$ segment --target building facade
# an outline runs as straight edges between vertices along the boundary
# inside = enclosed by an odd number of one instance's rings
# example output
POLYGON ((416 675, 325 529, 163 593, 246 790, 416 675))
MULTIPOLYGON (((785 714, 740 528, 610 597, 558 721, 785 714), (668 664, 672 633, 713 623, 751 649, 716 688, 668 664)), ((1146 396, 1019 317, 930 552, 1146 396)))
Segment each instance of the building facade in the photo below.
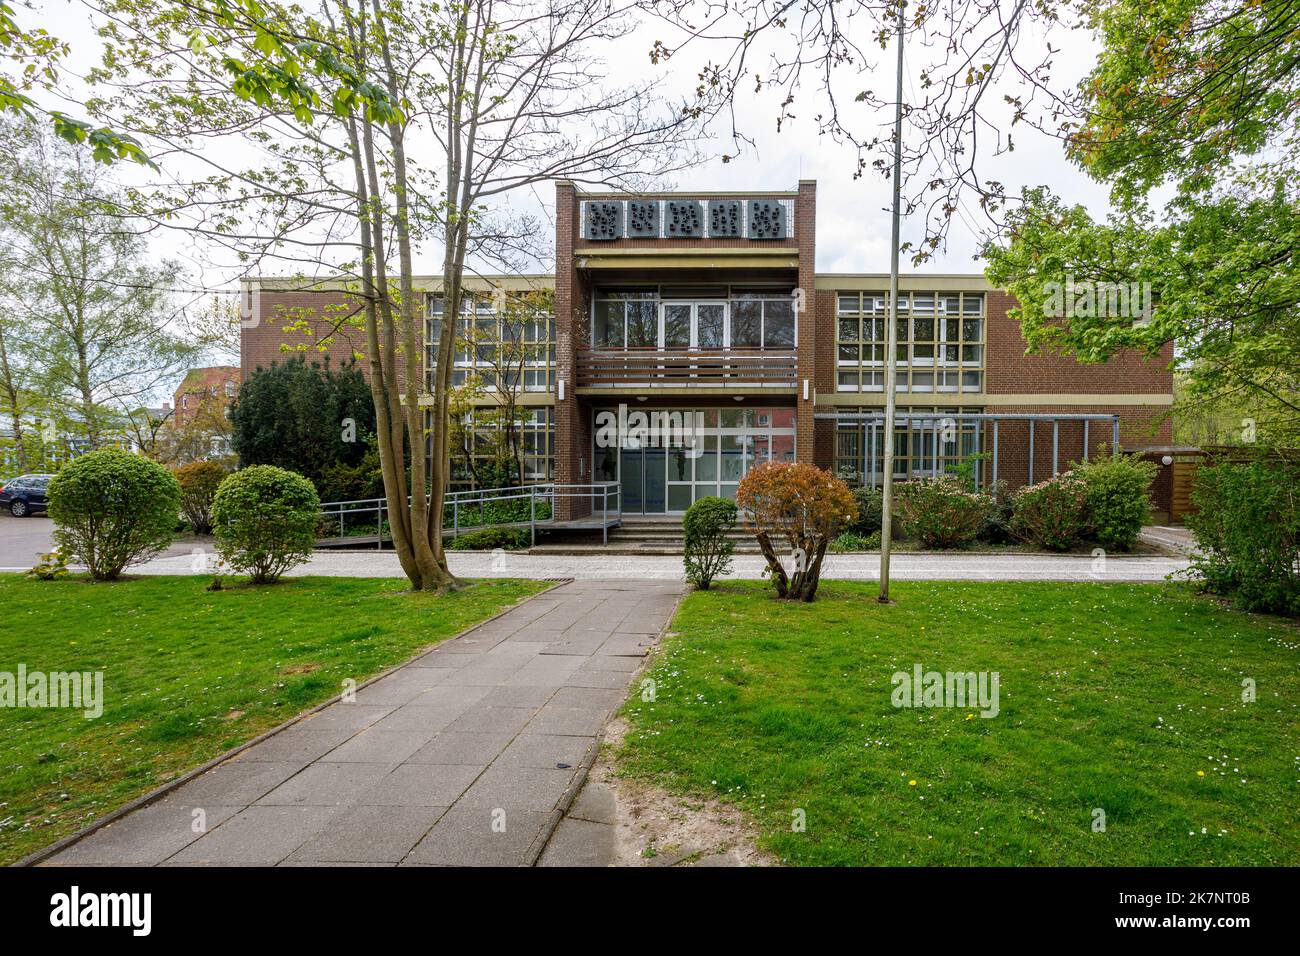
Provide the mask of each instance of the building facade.
MULTIPOLYGON (((528 480, 572 484, 616 482, 625 513, 674 514, 704 495, 732 495, 746 471, 765 460, 804 461, 833 470, 853 483, 881 482, 888 274, 816 274, 816 187, 810 180, 791 191, 639 194, 585 193, 570 183, 557 183, 555 274, 474 280, 460 317, 455 379, 479 384, 481 427, 467 429, 469 445, 488 455, 504 392, 516 407, 528 480), (518 361, 504 373, 492 353, 509 337, 518 361), (504 304, 539 292, 550 309, 521 310, 504 304)), ((1170 444, 1172 343, 1153 361, 1127 354, 1091 367, 1056 355, 1026 355, 1018 324, 1006 314, 1014 301, 979 275, 901 276, 897 344, 896 478, 962 472, 980 482, 1033 483, 1115 444, 1135 451, 1170 444)), ((304 342, 276 317, 346 310, 345 296, 327 286, 306 289, 271 280, 247 284, 243 373, 304 342)), ((443 319, 436 279, 423 282, 427 338, 443 319)), ((340 360, 360 352, 359 335, 344 331, 328 348, 340 360)), ((426 370, 437 360, 426 347, 426 370)))

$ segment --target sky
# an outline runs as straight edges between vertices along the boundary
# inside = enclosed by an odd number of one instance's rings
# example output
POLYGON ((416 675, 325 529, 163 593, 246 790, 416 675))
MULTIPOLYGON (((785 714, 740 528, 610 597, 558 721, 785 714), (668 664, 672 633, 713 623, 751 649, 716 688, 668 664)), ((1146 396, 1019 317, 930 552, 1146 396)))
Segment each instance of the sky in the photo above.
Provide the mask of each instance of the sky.
MULTIPOLYGON (((822 272, 887 272, 889 267, 890 184, 872 170, 855 179, 855 151, 817 133, 816 123, 801 115, 778 132, 775 121, 778 106, 774 97, 745 95, 736 101, 736 119, 743 134, 755 142, 736 159, 725 164, 715 154, 732 148, 726 127, 714 127, 713 155, 701 165, 677 176, 671 187, 682 191, 793 189, 801 178, 818 182, 817 269, 822 272)), ((1005 182, 1009 193, 1041 183, 1099 213, 1106 208, 1106 192, 1065 161, 1059 142, 1027 129, 1016 134, 1017 151, 983 159, 985 174, 1005 182)), ((36 21, 72 46, 61 107, 71 112, 83 90, 75 77, 98 57, 93 11, 81 0, 36 0, 36 11, 20 11, 20 22, 36 21)), ((662 23, 647 21, 607 53, 607 68, 613 81, 659 77, 671 92, 691 89, 704 51, 685 51, 661 67, 650 64, 649 49, 655 39, 673 35, 662 23)), ((968 273, 981 271, 982 263, 976 259, 984 223, 970 201, 953 221, 946 248, 918 269, 904 263, 904 272, 968 273)), ((235 272, 213 261, 210 251, 173 232, 153 237, 153 254, 180 258, 191 263, 196 286, 233 291, 235 272)), ((1077 31, 1053 41, 1065 50, 1055 58, 1053 79, 1065 86, 1086 74, 1097 49, 1090 35, 1077 31)), ((838 89, 893 90, 893 51, 875 50, 882 66, 864 78, 844 69, 837 74, 838 89)), ((509 201, 517 208, 532 211, 553 227, 553 188, 518 194, 509 201)), ((916 49, 906 59, 905 96, 916 97, 919 70, 934 50, 916 49)), ((854 120, 864 131, 892 121, 890 111, 864 110, 854 120)), ((796 103, 796 112, 812 116, 820 106, 818 90, 805 87, 796 103)), ((426 274, 440 271, 438 249, 423 249, 416 264, 426 274)), ((1002 93, 1015 88, 1006 84, 984 100, 997 115, 1002 93)), ((919 239, 921 228, 917 222, 904 223, 904 239, 919 239)), ((854 37, 870 48, 870 37, 854 37)), ((541 262, 537 268, 546 271, 551 263, 541 262)))

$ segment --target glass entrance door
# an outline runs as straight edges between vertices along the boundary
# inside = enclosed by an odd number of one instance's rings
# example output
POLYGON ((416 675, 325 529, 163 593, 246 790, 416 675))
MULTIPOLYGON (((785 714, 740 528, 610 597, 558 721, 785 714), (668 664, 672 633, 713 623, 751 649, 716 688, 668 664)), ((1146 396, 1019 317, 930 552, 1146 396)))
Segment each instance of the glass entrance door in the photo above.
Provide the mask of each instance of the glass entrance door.
POLYGON ((638 514, 664 514, 667 509, 667 484, 666 480, 667 450, 662 447, 622 449, 620 467, 623 511, 638 514))

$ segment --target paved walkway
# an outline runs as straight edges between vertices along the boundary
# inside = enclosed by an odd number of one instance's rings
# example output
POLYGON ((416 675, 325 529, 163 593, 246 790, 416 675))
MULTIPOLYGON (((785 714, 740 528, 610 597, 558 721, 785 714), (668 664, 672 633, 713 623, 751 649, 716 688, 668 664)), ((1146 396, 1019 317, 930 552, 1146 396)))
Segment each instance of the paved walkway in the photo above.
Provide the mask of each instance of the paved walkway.
MULTIPOLYGON (((895 553, 890 566, 896 580, 982 580, 1124 581, 1157 582, 1189 565, 1185 558, 1164 555, 1108 556, 1101 560, 1085 555, 979 554, 973 553, 927 554, 895 553)), ((468 577, 573 578, 583 580, 636 579, 683 583, 684 579, 681 555, 552 554, 448 552, 449 565, 455 574, 468 577)), ((346 552, 319 552, 289 574, 374 577, 403 575, 394 553, 376 551, 346 552)), ((879 556, 875 554, 827 555, 823 569, 824 579, 878 580, 879 556)), ((130 573, 187 574, 203 573, 206 557, 201 551, 191 555, 163 557, 131 569, 130 573)), ((732 578, 760 579, 765 563, 760 555, 735 555, 732 578)))
POLYGON ((458 639, 443 644, 357 693, 355 703, 338 702, 256 745, 151 804, 94 833, 46 861, 46 865, 524 865, 534 863, 609 715, 623 700, 634 671, 669 620, 682 587, 636 580, 569 583, 530 601, 458 639))

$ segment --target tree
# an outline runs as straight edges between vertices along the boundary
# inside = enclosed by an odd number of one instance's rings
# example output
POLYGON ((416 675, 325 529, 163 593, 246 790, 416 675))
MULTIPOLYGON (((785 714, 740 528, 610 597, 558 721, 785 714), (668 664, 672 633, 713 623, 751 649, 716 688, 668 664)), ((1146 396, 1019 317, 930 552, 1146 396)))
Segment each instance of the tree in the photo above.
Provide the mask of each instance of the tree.
POLYGON ((630 29, 632 4, 563 0, 548 6, 505 0, 475 0, 444 6, 320 0, 309 10, 265 3, 256 22, 148 0, 102 0, 114 21, 106 28, 107 57, 96 79, 110 89, 102 108, 129 120, 128 129, 208 167, 211 173, 142 197, 141 206, 168 212, 200 234, 228 244, 246 263, 296 257, 315 268, 344 269, 340 280, 353 297, 349 319, 364 329, 366 358, 395 551, 415 589, 459 587, 447 568, 442 539, 442 503, 448 481, 452 361, 454 327, 442 327, 432 354, 431 407, 421 405, 423 366, 418 323, 423 319, 414 285, 414 249, 425 240, 442 243, 445 312, 458 315, 465 272, 484 259, 512 268, 534 248, 539 231, 529 221, 495 213, 489 206, 507 194, 557 177, 622 186, 648 184, 694 159, 682 146, 696 135, 694 114, 665 104, 651 85, 628 86, 603 76, 598 54, 630 29), (231 134, 257 142, 264 163, 233 171, 213 161, 212 143, 231 134), (433 148, 409 148, 416 135, 432 140, 433 148), (282 66, 298 50, 292 72, 282 66))
POLYGON ((44 396, 43 416, 57 421, 60 429, 95 450, 121 438, 127 413, 139 406, 162 383, 173 378, 194 359, 195 349, 182 335, 180 312, 168 298, 179 269, 173 262, 154 266, 145 260, 144 240, 119 218, 114 190, 82 154, 52 140, 44 130, 29 123, 8 124, 0 152, 0 180, 6 184, 0 199, 0 239, 5 247, 0 275, 0 302, 9 325, 23 330, 17 349, 6 349, 5 364, 22 363, 30 390, 44 396))
POLYGON ((991 280, 1007 286, 1022 302, 1017 312, 1031 346, 1072 354, 1084 361, 1102 361, 1124 347, 1154 355, 1167 340, 1176 339, 1187 385, 1184 400, 1201 407, 1246 405, 1251 418, 1267 419, 1271 438, 1292 442, 1300 432, 1300 168, 1294 104, 1300 93, 1300 10, 1289 4, 1164 0, 1156 4, 1110 0, 1093 11, 1103 46, 1098 62, 1069 105, 1073 108, 1062 127, 1071 160, 1110 188, 1116 211, 1103 222, 1039 189, 1027 192, 1003 240, 988 247, 991 280), (1091 305, 1086 293, 1131 283, 1150 290, 1150 309, 1141 314, 1091 305), (1055 289, 1075 288, 1069 302, 1051 301, 1055 289), (1172 194, 1158 210, 1153 197, 1172 194))
POLYGON ((266 368, 258 367, 247 376, 231 409, 232 444, 242 466, 271 465, 298 472, 322 487, 329 470, 338 465, 354 467, 362 463, 367 451, 367 436, 373 435, 377 423, 370 390, 359 368, 351 364, 333 370, 327 361, 307 363, 303 356, 291 356, 266 368))
POLYGON ((857 507, 852 492, 844 482, 827 471, 808 464, 771 462, 753 468, 738 485, 736 502, 752 528, 767 563, 767 571, 779 598, 809 602, 814 599, 819 583, 821 567, 828 544, 857 516, 857 507), (784 536, 794 551, 794 571, 788 574, 776 552, 773 537, 784 536))

